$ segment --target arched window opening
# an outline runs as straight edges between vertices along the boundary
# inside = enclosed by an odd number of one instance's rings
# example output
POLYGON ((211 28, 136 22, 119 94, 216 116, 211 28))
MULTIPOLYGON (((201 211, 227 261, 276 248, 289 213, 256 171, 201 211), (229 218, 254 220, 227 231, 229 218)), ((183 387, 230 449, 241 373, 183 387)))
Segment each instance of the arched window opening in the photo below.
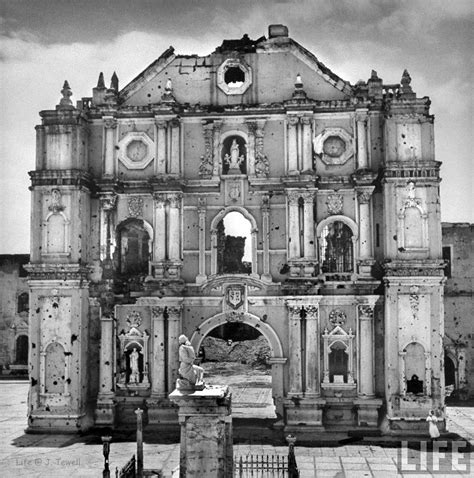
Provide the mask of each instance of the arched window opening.
POLYGON ((413 342, 408 345, 405 350, 406 353, 405 358, 405 374, 407 381, 407 387, 406 389, 407 393, 420 394, 424 393, 425 360, 425 351, 423 346, 419 343, 413 342))
POLYGON ((18 365, 28 365, 28 346, 29 348, 28 340, 28 336, 24 335, 19 335, 16 340, 16 358, 15 363, 18 365))
POLYGON ((232 211, 225 216, 217 225, 217 265, 219 274, 236 273, 250 274, 252 270, 251 239, 251 222, 238 212, 232 211))
POLYGON ((246 142, 242 137, 235 135, 224 138, 222 149, 222 172, 224 175, 231 174, 246 174, 247 172, 246 158, 247 152, 246 142))
POLYGON ((21 293, 18 297, 17 305, 17 309, 18 313, 27 312, 29 311, 29 296, 28 292, 23 292, 25 293, 21 293))
POLYGON ((334 342, 330 348, 331 352, 329 354, 329 367, 330 383, 347 383, 348 361, 348 357, 346 349, 346 345, 341 342, 334 342))
POLYGON ((324 227, 321 237, 321 247, 322 273, 342 273, 353 272, 353 234, 351 228, 341 221, 336 221, 328 224, 324 227))
POLYGON ((66 381, 65 372, 65 351, 62 345, 56 342, 48 345, 46 350, 45 365, 45 393, 64 393, 65 389, 65 379, 66 381))
POLYGON ((150 238, 148 233, 145 228, 142 220, 132 219, 121 225, 118 230, 117 245, 118 256, 117 259, 117 271, 122 275, 139 275, 148 273, 149 261, 149 244, 150 238))

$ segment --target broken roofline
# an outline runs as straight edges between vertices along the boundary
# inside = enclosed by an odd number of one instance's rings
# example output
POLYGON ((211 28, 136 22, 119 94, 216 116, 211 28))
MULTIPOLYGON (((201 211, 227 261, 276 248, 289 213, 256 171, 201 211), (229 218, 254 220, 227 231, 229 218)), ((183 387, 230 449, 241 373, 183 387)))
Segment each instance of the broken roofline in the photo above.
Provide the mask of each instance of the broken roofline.
MULTIPOLYGON (((239 40, 224 40, 223 44, 212 53, 204 56, 195 55, 176 55, 174 48, 171 46, 163 52, 161 56, 147 67, 119 92, 119 97, 121 102, 125 101, 140 89, 140 87, 155 77, 169 65, 173 60, 181 58, 206 58, 217 54, 221 55, 225 54, 222 49, 226 42, 241 41, 239 40)), ((353 86, 347 81, 342 79, 322 63, 315 55, 291 38, 288 38, 288 49, 296 53, 298 57, 325 80, 344 93, 349 96, 353 95, 353 86)), ((254 42, 258 45, 269 41, 269 49, 261 48, 261 52, 271 50, 272 42, 263 36, 254 42)), ((275 52, 278 52, 283 50, 279 45, 275 52)), ((244 47, 242 54, 249 53, 244 47)), ((259 51, 257 46, 256 53, 259 51)), ((227 50, 230 52, 235 50, 227 50)))

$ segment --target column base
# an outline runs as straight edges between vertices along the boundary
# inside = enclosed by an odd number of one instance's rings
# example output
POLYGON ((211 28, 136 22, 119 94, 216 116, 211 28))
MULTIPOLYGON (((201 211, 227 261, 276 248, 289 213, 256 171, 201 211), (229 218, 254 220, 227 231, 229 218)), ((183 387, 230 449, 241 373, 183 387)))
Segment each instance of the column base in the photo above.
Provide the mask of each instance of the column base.
POLYGON ((116 405, 113 397, 101 397, 99 396, 96 407, 95 414, 95 426, 100 427, 114 427, 115 423, 115 409, 116 405))
POLYGON ((152 427, 159 425, 160 427, 175 428, 178 424, 178 411, 175 405, 164 395, 159 395, 153 396, 146 400, 148 419, 148 425, 152 427))
POLYGON ((64 412, 62 415, 60 411, 55 412, 43 410, 37 410, 33 413, 29 414, 28 419, 28 426, 25 433, 52 433, 73 434, 85 432, 90 429, 93 425, 92 417, 85 413, 81 414, 69 413, 64 412))
POLYGON ((326 403, 326 399, 314 397, 310 398, 306 397, 302 398, 293 397, 284 400, 285 422, 286 423, 285 430, 292 431, 311 429, 324 430, 323 423, 323 410, 326 403))
POLYGON ((379 420, 379 416, 378 412, 383 402, 381 399, 373 398, 360 398, 354 401, 354 405, 356 405, 357 409, 357 425, 360 427, 377 427, 379 420))
POLYGON ((359 279, 373 279, 372 270, 373 267, 376 261, 372 259, 363 259, 358 262, 359 270, 358 268, 359 275, 359 279))

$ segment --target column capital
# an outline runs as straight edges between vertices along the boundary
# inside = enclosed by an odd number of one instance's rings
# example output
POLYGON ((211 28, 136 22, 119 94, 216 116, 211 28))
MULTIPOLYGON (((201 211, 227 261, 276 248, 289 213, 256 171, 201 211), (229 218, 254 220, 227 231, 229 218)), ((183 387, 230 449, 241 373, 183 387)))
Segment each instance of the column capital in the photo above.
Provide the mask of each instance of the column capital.
POLYGON ((100 204, 101 209, 105 211, 111 211, 116 208, 117 199, 117 195, 114 193, 106 193, 104 194, 100 194, 99 198, 100 204))
POLYGON ((366 204, 369 202, 375 188, 375 186, 358 186, 360 187, 356 187, 356 191, 359 203, 362 204, 366 204))
POLYGON ((179 320, 181 317, 181 313, 183 309, 182 305, 176 304, 178 305, 175 305, 167 306, 166 311, 167 309, 168 319, 171 320, 179 320))
POLYGON ((289 204, 292 205, 297 205, 298 203, 299 198, 301 197, 301 193, 297 191, 287 191, 287 195, 289 204))
POLYGON ((166 201, 166 194, 159 192, 154 192, 153 195, 154 204, 155 208, 163 208, 166 201))
POLYGON ((299 194, 299 195, 303 200, 305 204, 312 204, 314 200, 315 194, 315 192, 313 191, 305 191, 299 194))
POLYGON ((263 196, 262 194, 262 202, 261 209, 263 213, 268 214, 270 210, 270 197, 268 194, 264 194, 263 196))
POLYGON ((368 112, 369 112, 368 108, 357 108, 355 111, 355 117, 356 121, 366 121, 368 117, 368 112))
POLYGON ((198 203, 197 210, 199 215, 202 215, 206 213, 207 207, 207 202, 206 198, 201 197, 199 198, 198 199, 198 203))
POLYGON ((153 307, 152 306, 151 311, 152 319, 159 319, 163 320, 164 318, 163 314, 165 309, 165 307, 157 306, 153 307))
POLYGON ((302 124, 305 125, 310 125, 312 122, 313 118, 309 116, 304 116, 300 118, 302 124))
POLYGON ((181 123, 181 121, 179 117, 176 117, 169 120, 168 123, 170 127, 175 128, 179 127, 181 123))
POLYGON ((181 192, 176 192, 174 193, 168 193, 167 195, 167 199, 169 202, 171 207, 176 208, 180 207, 181 202, 183 195, 181 192))
POLYGON ((370 305, 366 304, 359 304, 358 307, 358 311, 359 319, 372 320, 373 318, 374 311, 374 307, 370 305))
POLYGON ((258 126, 256 121, 254 120, 246 120, 245 123, 248 129, 249 133, 253 134, 255 135, 257 131, 258 126))
POLYGON ((289 126, 296 126, 299 122, 300 119, 299 116, 293 115, 289 115, 287 121, 289 126))
POLYGON ((309 320, 317 320, 319 315, 319 306, 315 305, 308 305, 304 307, 306 314, 306 319, 309 320))
POLYGON ((107 129, 114 129, 116 128, 118 124, 116 118, 115 118, 111 116, 103 116, 104 126, 107 129))
POLYGON ((155 117, 155 124, 158 129, 165 129, 167 125, 167 123, 165 119, 159 117, 155 117))

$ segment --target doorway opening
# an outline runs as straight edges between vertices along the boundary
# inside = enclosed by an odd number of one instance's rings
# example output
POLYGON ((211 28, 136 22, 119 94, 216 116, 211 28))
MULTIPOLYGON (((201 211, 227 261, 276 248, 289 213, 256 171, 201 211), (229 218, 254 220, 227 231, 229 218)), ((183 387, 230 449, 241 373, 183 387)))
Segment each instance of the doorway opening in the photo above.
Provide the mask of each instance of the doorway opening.
POLYGON ((235 418, 258 419, 273 419, 277 418, 274 401, 272 395, 272 380, 271 367, 268 362, 271 356, 271 348, 266 338, 255 328, 242 322, 228 322, 212 329, 201 342, 198 355, 202 366, 205 371, 205 382, 211 385, 228 385, 232 392, 232 413, 235 418))
POLYGON ((250 274, 252 270, 251 231, 251 223, 240 212, 232 211, 227 214, 217 225, 217 261, 219 274, 233 274, 237 273, 250 274))

